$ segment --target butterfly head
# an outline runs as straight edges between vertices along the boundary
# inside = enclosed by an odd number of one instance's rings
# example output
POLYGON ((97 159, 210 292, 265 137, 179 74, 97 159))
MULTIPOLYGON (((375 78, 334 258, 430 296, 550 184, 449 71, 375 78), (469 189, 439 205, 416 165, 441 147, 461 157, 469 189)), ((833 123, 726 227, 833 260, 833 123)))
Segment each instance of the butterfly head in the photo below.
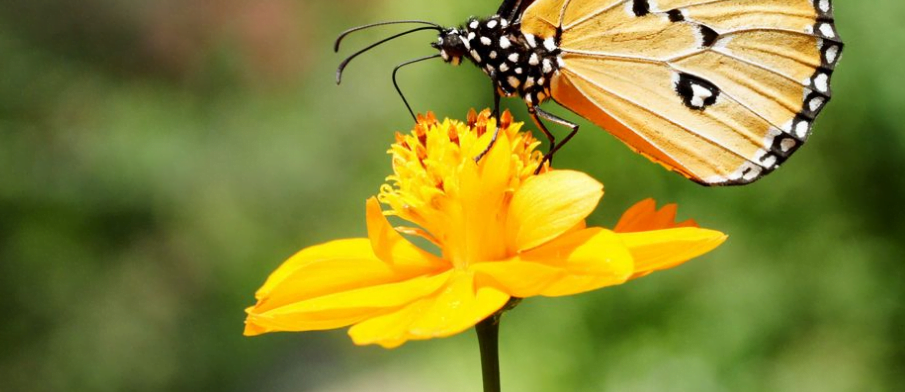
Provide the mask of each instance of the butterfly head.
POLYGON ((455 28, 449 28, 441 31, 437 41, 431 46, 440 51, 441 56, 445 62, 455 65, 459 65, 463 57, 467 55, 469 49, 467 39, 462 30, 455 28))

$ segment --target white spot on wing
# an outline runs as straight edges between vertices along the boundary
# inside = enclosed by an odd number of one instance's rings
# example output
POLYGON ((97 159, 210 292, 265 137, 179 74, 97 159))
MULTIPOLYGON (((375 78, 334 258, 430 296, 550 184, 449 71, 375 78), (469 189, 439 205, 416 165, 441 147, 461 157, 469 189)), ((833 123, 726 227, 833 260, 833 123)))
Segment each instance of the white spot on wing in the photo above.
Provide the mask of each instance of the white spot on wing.
POLYGON ((826 73, 821 73, 814 77, 813 83, 817 90, 824 93, 828 91, 828 87, 829 77, 826 73))
POLYGON ((768 169, 770 169, 774 167, 777 161, 777 157, 769 152, 771 151, 763 149, 758 149, 754 156, 752 160, 759 163, 762 166, 768 169))
POLYGON ((760 176, 763 170, 760 166, 756 166, 752 164, 748 163, 748 171, 743 171, 742 178, 747 181, 751 181, 755 179, 760 176))
POLYGON ((691 105, 699 108, 704 106, 704 101, 709 98, 714 94, 710 90, 706 88, 696 84, 692 83, 691 86, 693 94, 691 101, 691 105))
POLYGON ((837 45, 833 45, 826 49, 825 56, 828 64, 834 64, 838 56, 839 51, 839 47, 837 45))
POLYGON ((712 48, 716 49, 720 49, 725 51, 728 52, 732 52, 728 49, 728 45, 730 44, 734 37, 732 36, 721 36, 712 46, 712 48))
POLYGON ((784 153, 788 152, 797 145, 797 141, 795 139, 791 138, 784 138, 780 143, 780 147, 782 151, 784 153))
POLYGON ((763 168, 751 162, 746 161, 735 171, 726 177, 718 176, 710 177, 704 180, 711 183, 717 183, 727 181, 737 181, 739 180, 752 181, 758 177, 763 172, 763 168))
POLYGON ((798 137, 803 139, 807 136, 808 128, 809 130, 809 125, 807 121, 800 121, 796 124, 795 129, 795 133, 798 137))
POLYGON ((543 43, 544 47, 549 51, 554 51, 556 48, 555 43, 553 37, 552 37, 545 39, 543 43))
POLYGON ((550 60, 548 59, 544 59, 542 63, 543 63, 542 68, 542 72, 545 74, 552 72, 552 64, 550 60))
POLYGON ((829 38, 834 38, 835 36, 835 32, 830 24, 826 23, 822 23, 819 27, 819 30, 822 35, 829 38))
POLYGON ((493 28, 497 27, 498 23, 497 20, 494 19, 487 22, 486 25, 487 27, 492 29, 493 28))
POLYGON ((480 41, 483 45, 488 46, 492 43, 492 40, 488 37, 484 36, 480 38, 480 41))
POLYGON ((811 112, 815 112, 819 110, 825 103, 825 98, 821 97, 815 97, 810 100, 810 101, 808 105, 811 112))

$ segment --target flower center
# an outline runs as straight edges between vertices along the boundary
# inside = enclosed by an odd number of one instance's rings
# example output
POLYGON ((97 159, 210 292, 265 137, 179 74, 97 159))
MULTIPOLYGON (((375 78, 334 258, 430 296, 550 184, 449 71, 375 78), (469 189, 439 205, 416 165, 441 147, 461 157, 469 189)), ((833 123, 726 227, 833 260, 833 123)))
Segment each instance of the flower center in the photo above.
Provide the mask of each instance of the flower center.
MULTIPOLYGON (((394 173, 381 188, 378 200, 389 206, 388 215, 395 215, 412 223, 418 227, 401 229, 405 233, 419 235, 439 246, 445 258, 458 268, 466 268, 471 262, 503 259, 515 252, 507 248, 503 238, 511 193, 532 175, 544 156, 536 148, 540 143, 529 133, 519 132, 522 123, 513 123, 511 115, 507 111, 501 115, 497 139, 488 151, 492 138, 497 129, 497 122, 486 109, 479 114, 472 110, 465 123, 447 119, 440 123, 431 113, 423 117, 419 116, 418 122, 409 134, 396 133, 396 141, 390 149, 394 173)), ((545 163, 544 171, 549 170, 545 163)))

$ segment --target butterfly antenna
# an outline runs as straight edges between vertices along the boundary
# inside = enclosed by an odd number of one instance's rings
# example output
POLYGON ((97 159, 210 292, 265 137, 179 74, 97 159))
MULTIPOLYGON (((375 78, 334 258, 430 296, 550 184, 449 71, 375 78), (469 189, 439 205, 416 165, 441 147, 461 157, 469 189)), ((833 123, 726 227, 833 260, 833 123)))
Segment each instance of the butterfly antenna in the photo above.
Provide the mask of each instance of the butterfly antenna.
POLYGON ((397 72, 402 68, 409 65, 428 60, 440 57, 440 54, 433 54, 435 55, 428 56, 407 61, 395 67, 392 74, 392 78, 394 86, 397 92, 403 101, 410 114, 415 122, 417 123, 417 118, 398 84, 397 79, 397 72))
POLYGON ((336 72, 336 80, 337 84, 341 83, 342 74, 347 65, 355 58, 360 55, 382 44, 405 35, 424 30, 435 30, 442 31, 442 28, 438 26, 431 26, 429 27, 421 27, 399 33, 374 43, 354 53, 341 62, 336 72))
POLYGON ((341 33, 336 40, 334 46, 334 51, 338 53, 341 42, 344 38, 350 34, 358 31, 380 26, 399 24, 422 24, 434 27, 438 30, 442 30, 442 26, 431 22, 416 20, 402 20, 398 21, 393 21, 379 22, 351 28, 341 33))

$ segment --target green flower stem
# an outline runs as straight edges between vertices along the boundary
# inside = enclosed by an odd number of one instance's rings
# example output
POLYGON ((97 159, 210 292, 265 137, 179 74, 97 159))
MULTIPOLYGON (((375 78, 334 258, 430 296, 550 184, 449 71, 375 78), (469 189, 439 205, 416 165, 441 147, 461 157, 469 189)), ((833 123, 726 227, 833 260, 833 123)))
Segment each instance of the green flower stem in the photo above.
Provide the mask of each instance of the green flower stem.
POLYGON ((478 337, 480 350, 484 392, 501 392, 500 381, 498 344, 500 313, 495 313, 475 326, 478 337))

